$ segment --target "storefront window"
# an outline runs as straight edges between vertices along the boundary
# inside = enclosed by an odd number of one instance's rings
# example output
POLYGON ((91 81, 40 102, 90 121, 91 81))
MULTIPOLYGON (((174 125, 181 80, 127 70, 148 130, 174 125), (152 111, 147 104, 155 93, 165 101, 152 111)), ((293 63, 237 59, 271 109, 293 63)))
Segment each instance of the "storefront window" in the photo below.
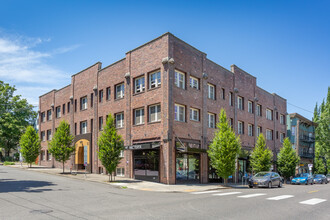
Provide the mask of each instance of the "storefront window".
POLYGON ((177 181, 195 180, 199 180, 200 168, 200 155, 198 154, 184 153, 177 153, 176 162, 176 177, 177 181))

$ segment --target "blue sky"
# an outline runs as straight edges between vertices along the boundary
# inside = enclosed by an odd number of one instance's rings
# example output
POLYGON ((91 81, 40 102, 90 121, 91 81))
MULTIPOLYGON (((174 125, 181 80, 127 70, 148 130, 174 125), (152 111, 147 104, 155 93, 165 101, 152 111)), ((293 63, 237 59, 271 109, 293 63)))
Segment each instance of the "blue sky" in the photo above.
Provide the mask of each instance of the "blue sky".
POLYGON ((60 88, 70 83, 70 76, 99 61, 106 66, 124 57, 126 52, 168 31, 207 54, 208 58, 228 69, 234 64, 257 77, 257 84, 268 91, 277 93, 288 100, 288 113, 297 112, 310 119, 316 102, 320 103, 326 96, 328 86, 330 86, 330 71, 328 66, 330 59, 330 1, 325 0, 315 1, 310 0, 276 1, 179 1, 127 1, 47 0, 20 1, 16 0, 0 0, 0 79, 17 87, 18 93, 25 97, 32 103, 38 105, 38 96, 54 88, 60 88))

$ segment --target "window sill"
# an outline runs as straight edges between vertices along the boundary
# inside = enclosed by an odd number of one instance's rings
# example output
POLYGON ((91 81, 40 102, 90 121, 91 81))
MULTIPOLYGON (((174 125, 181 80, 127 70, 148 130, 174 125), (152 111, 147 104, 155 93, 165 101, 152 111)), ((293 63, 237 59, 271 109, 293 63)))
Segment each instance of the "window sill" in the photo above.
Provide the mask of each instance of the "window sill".
POLYGON ((124 99, 124 97, 120 97, 122 98, 116 98, 115 101, 118 101, 124 99))
POLYGON ((148 124, 154 124, 161 123, 161 120, 158 121, 148 122, 148 124))
POLYGON ((158 86, 153 88, 149 88, 148 91, 151 91, 161 88, 161 85, 158 86))
POLYGON ((145 93, 145 91, 140 92, 134 93, 133 92, 133 96, 139 95, 145 93))
POLYGON ((117 131, 118 130, 124 129, 124 127, 116 127, 117 131))
POLYGON ((145 125, 144 123, 142 124, 134 124, 133 127, 137 127, 145 125))
POLYGON ((192 122, 199 123, 200 121, 195 120, 191 119, 189 120, 192 122))
POLYGON ((175 120, 177 122, 181 122, 186 123, 188 122, 184 121, 175 120))
POLYGON ((88 108, 84 109, 79 110, 81 111, 86 111, 87 109, 88 108))

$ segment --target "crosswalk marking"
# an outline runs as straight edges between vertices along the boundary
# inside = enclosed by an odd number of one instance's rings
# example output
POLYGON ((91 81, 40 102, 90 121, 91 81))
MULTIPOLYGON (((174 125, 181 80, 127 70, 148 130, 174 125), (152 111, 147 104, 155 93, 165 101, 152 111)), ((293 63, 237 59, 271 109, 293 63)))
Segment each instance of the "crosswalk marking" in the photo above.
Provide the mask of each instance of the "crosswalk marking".
POLYGON ((242 198, 249 198, 261 196, 265 195, 267 194, 261 193, 257 193, 255 194, 250 194, 241 196, 237 196, 237 197, 242 198))
POLYGON ((327 201, 326 199, 322 199, 314 198, 312 199, 311 199, 300 202, 298 203, 310 205, 315 205, 319 203, 327 201))
POLYGON ((213 190, 209 191, 205 191, 193 192, 190 194, 200 194, 215 193, 222 192, 222 190, 213 190))
POLYGON ((280 200, 290 198, 295 196, 292 195, 281 195, 283 196, 279 196, 267 198, 269 200, 280 200))
POLYGON ((213 194, 213 196, 223 196, 230 195, 239 194, 242 192, 229 192, 227 193, 223 193, 213 194))

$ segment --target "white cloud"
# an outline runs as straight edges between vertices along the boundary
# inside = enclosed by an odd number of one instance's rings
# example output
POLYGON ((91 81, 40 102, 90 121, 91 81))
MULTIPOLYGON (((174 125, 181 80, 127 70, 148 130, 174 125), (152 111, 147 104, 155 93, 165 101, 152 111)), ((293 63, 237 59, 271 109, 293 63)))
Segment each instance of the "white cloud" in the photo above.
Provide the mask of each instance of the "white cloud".
POLYGON ((46 39, 22 37, 0 37, 0 79, 3 81, 8 82, 12 85, 16 85, 17 93, 22 95, 22 97, 27 98, 30 103, 35 105, 38 104, 38 97, 53 88, 58 88, 63 85, 63 80, 67 79, 67 83, 69 79, 70 75, 66 74, 61 70, 56 67, 47 64, 47 59, 48 59, 62 53, 66 53, 79 47, 79 45, 75 45, 71 46, 58 48, 51 51, 42 52, 37 50, 36 46, 40 44, 50 42, 50 39, 46 39))

